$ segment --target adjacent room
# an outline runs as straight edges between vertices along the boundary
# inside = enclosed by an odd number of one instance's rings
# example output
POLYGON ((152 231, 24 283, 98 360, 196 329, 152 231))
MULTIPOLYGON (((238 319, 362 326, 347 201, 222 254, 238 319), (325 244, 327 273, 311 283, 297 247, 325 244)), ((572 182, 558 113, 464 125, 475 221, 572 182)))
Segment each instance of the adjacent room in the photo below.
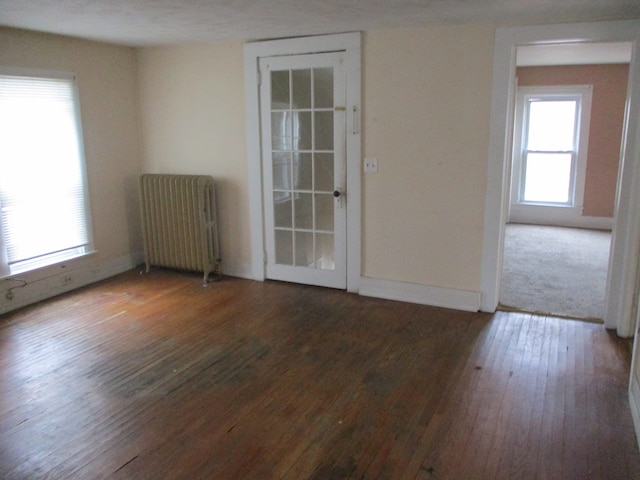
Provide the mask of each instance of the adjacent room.
MULTIPOLYGON (((621 0, 533 3, 379 1, 345 2, 107 1, 0 0, 0 477, 13 480, 48 478, 281 479, 640 478, 640 361, 636 349, 640 217, 640 61, 640 7, 621 0), (505 288, 532 290, 532 270, 512 278, 508 265, 512 227, 587 229, 602 234, 597 259, 606 258, 603 299, 598 313, 573 314, 507 300, 505 288), (526 158, 512 168, 512 134, 518 105, 534 105, 542 93, 522 89, 549 85, 582 89, 551 93, 574 105, 576 125, 588 96, 591 102, 588 162, 578 159, 585 149, 522 143, 526 158), (628 58, 562 66, 522 65, 524 48, 577 43, 584 46, 624 44, 628 58), (581 224, 531 217, 517 209, 535 205, 587 221, 581 224), (604 138, 618 147, 605 164, 591 162, 604 138), (598 128, 599 106, 614 107, 616 120, 598 128), (549 160, 564 179, 565 197, 548 171, 549 160), (537 184, 552 188, 552 198, 538 197, 537 184), (602 87, 613 94, 598 104, 602 87)), ((578 282, 561 298, 585 307, 578 282)), ((535 233, 524 234, 538 249, 545 241, 535 233)))
POLYGON ((629 43, 583 44, 520 47, 518 51, 517 86, 509 224, 506 228, 501 303, 503 307, 532 312, 549 313, 574 318, 602 321, 605 313, 606 285, 619 170, 620 148, 623 128, 631 49, 629 43))

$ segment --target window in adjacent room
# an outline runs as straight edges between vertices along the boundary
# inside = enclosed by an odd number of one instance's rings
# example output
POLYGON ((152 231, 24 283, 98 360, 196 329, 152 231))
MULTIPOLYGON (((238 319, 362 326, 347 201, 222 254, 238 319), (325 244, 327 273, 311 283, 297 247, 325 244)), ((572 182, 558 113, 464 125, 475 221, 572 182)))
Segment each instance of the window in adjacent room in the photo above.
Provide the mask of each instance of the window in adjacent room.
POLYGON ((0 277, 32 270, 87 254, 92 251, 88 199, 79 106, 75 77, 71 74, 49 73, 45 74, 0 70, 0 277))
POLYGON ((520 87, 518 91, 514 145, 512 204, 582 208, 586 167, 587 140, 591 99, 591 86, 561 86, 559 87, 520 87))

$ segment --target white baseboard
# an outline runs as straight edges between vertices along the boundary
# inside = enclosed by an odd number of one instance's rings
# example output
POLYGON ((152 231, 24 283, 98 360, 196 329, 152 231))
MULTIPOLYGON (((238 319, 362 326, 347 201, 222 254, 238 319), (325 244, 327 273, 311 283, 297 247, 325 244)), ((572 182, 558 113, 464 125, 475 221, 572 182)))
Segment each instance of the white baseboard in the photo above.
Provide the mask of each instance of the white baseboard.
POLYGON ((0 280, 0 314, 8 312, 66 292, 82 287, 113 276, 131 269, 143 262, 141 254, 134 253, 98 263, 91 259, 84 260, 75 265, 73 261, 67 264, 23 275, 17 275, 8 279, 0 280))
POLYGON ((429 286, 417 284, 377 279, 361 276, 359 293, 360 295, 432 306, 474 312, 479 311, 481 296, 480 292, 462 290, 429 286))
POLYGON ((525 207, 512 205, 510 210, 509 221, 513 223, 521 223, 539 225, 559 226, 564 227, 592 229, 601 230, 611 230, 613 227, 613 217, 599 217, 585 216, 581 215, 581 209, 564 208, 560 207, 530 206, 525 207))
POLYGON ((240 278, 253 280, 254 278, 250 263, 249 265, 242 262, 236 261, 233 259, 227 259, 229 260, 223 258, 222 263, 222 269, 223 275, 227 276, 236 277, 240 278))
POLYGON ((633 423, 635 429, 636 435, 636 440, 640 449, 640 404, 639 406, 640 398, 640 387, 637 382, 632 380, 629 390, 629 401, 632 415, 633 423))

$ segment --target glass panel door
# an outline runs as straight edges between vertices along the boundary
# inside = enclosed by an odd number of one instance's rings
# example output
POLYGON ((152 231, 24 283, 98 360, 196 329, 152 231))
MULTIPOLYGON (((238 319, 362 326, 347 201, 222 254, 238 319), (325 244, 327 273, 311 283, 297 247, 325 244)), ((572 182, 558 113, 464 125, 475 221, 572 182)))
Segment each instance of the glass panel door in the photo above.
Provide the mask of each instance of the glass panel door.
POLYGON ((344 78, 341 54, 336 53, 264 59, 261 63, 262 79, 261 91, 265 204, 265 242, 267 249, 267 277, 276 279, 344 288, 346 283, 346 262, 345 164, 345 139, 344 78))

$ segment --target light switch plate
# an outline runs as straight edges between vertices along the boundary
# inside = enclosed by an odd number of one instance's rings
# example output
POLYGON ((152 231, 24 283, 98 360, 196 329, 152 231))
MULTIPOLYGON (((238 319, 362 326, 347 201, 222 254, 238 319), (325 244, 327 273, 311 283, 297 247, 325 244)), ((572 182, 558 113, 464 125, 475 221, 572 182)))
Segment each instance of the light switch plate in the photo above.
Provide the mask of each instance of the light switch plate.
POLYGON ((377 173, 378 169, 378 159, 374 157, 368 157, 364 159, 364 172, 369 173, 377 173))

